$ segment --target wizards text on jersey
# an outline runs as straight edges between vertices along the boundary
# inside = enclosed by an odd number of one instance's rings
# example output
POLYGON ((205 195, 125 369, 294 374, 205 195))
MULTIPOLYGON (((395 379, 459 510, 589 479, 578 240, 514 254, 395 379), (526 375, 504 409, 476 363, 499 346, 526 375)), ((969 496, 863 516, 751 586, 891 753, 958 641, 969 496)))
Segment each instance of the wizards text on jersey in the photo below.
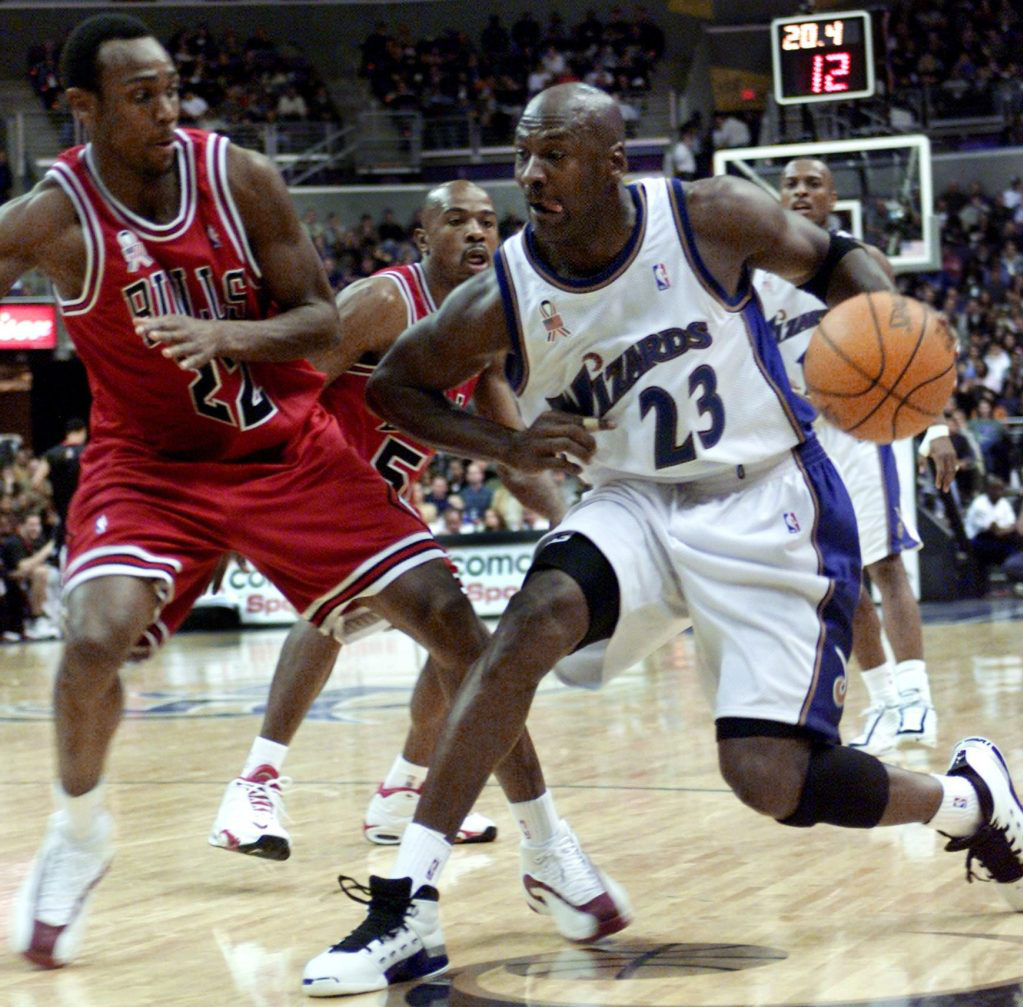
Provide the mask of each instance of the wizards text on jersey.
POLYGON ((604 367, 598 355, 588 354, 583 365, 567 390, 562 394, 547 400, 551 408, 579 415, 602 417, 652 368, 680 357, 690 350, 702 350, 710 347, 713 341, 706 321, 696 321, 683 328, 673 327, 642 337, 604 367), (591 368, 597 373, 590 377, 591 368))

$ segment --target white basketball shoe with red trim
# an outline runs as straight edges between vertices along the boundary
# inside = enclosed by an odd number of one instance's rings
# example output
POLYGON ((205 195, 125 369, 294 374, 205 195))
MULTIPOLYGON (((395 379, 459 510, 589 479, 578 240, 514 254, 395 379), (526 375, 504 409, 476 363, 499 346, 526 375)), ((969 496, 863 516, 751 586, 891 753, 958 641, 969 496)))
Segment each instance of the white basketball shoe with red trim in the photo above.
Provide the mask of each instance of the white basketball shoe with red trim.
POLYGON ((212 846, 271 860, 284 861, 290 856, 290 835, 279 820, 284 813, 282 791, 291 779, 281 776, 270 765, 262 765, 247 776, 237 778, 228 785, 207 841, 212 846))
MULTIPOLYGON (((388 788, 381 784, 371 799, 364 817, 363 830, 366 840, 381 845, 397 845, 405 828, 412 820, 420 797, 420 790, 406 787, 388 788)), ((455 844, 471 844, 493 842, 497 836, 497 827, 493 821, 479 813, 470 812, 464 820, 454 840, 455 844)))
POLYGON ((632 919, 631 907, 624 888, 593 865, 567 823, 562 820, 557 835, 544 846, 529 846, 524 840, 520 848, 522 879, 528 904, 534 911, 551 916, 560 933, 569 940, 580 943, 587 943, 617 932, 628 926, 632 919))
POLYGON ((82 842, 71 835, 65 813, 61 810, 51 815, 42 847, 32 864, 15 900, 10 937, 12 949, 43 968, 58 968, 71 962, 77 953, 84 931, 87 905, 95 887, 107 871, 113 856, 113 822, 109 813, 102 811, 97 815, 91 835, 82 842))

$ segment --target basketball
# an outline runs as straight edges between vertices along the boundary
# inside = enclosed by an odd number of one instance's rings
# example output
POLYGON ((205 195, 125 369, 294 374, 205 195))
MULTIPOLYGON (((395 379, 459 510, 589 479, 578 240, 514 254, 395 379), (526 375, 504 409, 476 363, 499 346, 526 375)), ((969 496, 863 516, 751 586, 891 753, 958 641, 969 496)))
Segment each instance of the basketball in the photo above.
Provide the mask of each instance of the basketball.
POLYGON ((884 443, 915 435, 940 418, 956 381, 956 340, 943 316, 921 302, 893 292, 862 293, 839 304, 825 315, 812 334, 803 365, 808 395, 815 407, 834 425, 858 438, 884 443))

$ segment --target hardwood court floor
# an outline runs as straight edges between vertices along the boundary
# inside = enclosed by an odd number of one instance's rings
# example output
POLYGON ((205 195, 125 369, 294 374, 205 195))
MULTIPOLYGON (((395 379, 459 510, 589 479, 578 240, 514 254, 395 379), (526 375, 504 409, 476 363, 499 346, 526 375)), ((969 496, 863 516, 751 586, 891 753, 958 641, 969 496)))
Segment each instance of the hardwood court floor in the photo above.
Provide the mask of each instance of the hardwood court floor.
MULTIPOLYGON (((567 1005, 671 1007, 874 1005, 888 1007, 1018 1007, 1023 1001, 1022 916, 1010 913, 991 885, 965 884, 963 856, 943 853, 940 838, 922 825, 858 833, 834 829, 788 830, 745 810, 727 791, 716 769, 713 729, 682 638, 600 693, 574 692, 549 683, 538 697, 530 723, 559 807, 596 861, 628 887, 636 912, 633 925, 600 951, 563 943, 546 919, 528 912, 517 885, 517 835, 495 786, 487 787, 478 806, 502 828, 496 844, 455 849, 443 881, 442 911, 453 973, 442 983, 345 998, 352 1007, 371 1005, 567 1005)), ((109 800, 119 823, 118 856, 96 895, 82 957, 59 972, 37 972, 9 952, 0 953, 0 1007, 240 1004, 309 1004, 299 989, 304 962, 360 922, 364 910, 338 891, 336 875, 387 871, 394 850, 365 844, 359 830, 364 804, 401 743, 417 654, 396 632, 361 642, 343 660, 289 754, 292 859, 279 865, 210 849, 205 838, 226 782, 237 772, 254 734, 283 631, 180 635, 159 658, 126 673, 129 709, 107 770, 109 800)), ((924 632, 940 722, 939 748, 906 752, 898 758, 922 769, 942 770, 954 741, 968 732, 988 735, 999 743, 1018 782, 1023 782, 1023 656, 1020 605, 995 618, 985 606, 944 610, 924 632)), ((10 902, 42 835, 54 775, 48 688, 59 645, 35 644, 0 649, 0 812, 5 864, 0 876, 0 934, 5 940, 10 902)), ((847 734, 863 704, 862 686, 852 674, 847 734)))

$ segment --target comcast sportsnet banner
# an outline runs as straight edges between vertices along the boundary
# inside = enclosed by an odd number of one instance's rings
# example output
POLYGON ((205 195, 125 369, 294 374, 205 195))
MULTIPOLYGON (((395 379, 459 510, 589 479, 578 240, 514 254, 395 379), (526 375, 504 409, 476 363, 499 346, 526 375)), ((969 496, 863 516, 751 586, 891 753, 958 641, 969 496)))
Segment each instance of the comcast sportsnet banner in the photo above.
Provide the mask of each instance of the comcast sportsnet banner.
MULTIPOLYGON (((465 591, 478 615, 485 617, 497 617, 502 613, 510 597, 519 589, 530 564, 539 533, 527 532, 506 532, 486 535, 441 536, 437 539, 446 548, 465 591)), ((235 612, 241 625, 283 625, 296 621, 296 612, 274 585, 255 569, 244 570, 232 562, 225 575, 220 593, 214 594, 208 591, 196 603, 196 609, 225 609, 235 612)))

